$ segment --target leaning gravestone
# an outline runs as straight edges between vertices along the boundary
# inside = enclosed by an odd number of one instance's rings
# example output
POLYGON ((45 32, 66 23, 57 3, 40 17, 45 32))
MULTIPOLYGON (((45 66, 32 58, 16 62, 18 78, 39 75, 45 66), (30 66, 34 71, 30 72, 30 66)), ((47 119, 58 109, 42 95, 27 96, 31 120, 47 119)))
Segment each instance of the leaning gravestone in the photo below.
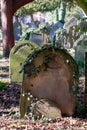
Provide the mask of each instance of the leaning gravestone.
POLYGON ((21 69, 22 64, 25 60, 28 55, 37 47, 38 47, 35 43, 28 41, 22 41, 18 43, 12 48, 12 49, 10 53, 10 76, 11 82, 22 82, 22 76, 23 78, 22 74, 19 73, 19 72, 21 69))
POLYGON ((62 49, 56 48, 50 45, 46 45, 39 49, 37 49, 30 54, 24 63, 22 69, 24 73, 23 76, 22 88, 21 95, 21 100, 20 109, 21 117, 23 117, 24 116, 26 111, 27 111, 27 100, 29 97, 29 92, 35 97, 39 99, 47 99, 56 103, 57 107, 60 109, 62 114, 71 115, 74 113, 75 108, 76 104, 75 95, 74 95, 77 90, 78 86, 78 67, 76 63, 72 57, 68 54, 66 50, 62 49))

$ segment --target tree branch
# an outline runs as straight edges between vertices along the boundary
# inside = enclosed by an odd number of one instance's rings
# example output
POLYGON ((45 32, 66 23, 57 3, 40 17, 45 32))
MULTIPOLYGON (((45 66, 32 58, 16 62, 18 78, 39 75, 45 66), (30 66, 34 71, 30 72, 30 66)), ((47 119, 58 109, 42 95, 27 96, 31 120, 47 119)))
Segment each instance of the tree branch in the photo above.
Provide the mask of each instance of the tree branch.
POLYGON ((35 0, 13 0, 13 13, 15 13, 18 9, 26 4, 27 4, 34 1, 35 0))

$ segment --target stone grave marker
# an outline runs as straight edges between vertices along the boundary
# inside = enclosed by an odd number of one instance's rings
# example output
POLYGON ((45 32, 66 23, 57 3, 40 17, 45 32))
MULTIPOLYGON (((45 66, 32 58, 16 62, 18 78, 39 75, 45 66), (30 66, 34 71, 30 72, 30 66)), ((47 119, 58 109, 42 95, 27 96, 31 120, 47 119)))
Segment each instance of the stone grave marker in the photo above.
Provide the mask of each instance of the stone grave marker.
POLYGON ((42 46, 42 42, 43 38, 42 40, 42 35, 37 33, 31 33, 30 36, 29 40, 36 43, 37 45, 42 46))
POLYGON ((83 36, 83 39, 79 41, 78 42, 76 47, 75 48, 75 59, 77 63, 80 67, 84 67, 85 56, 85 52, 87 52, 87 37, 85 36, 83 36))
POLYGON ((28 55, 37 47, 39 46, 34 43, 26 40, 27 41, 22 41, 17 43, 12 49, 10 53, 10 70, 9 68, 10 72, 9 71, 10 75, 11 82, 22 82, 22 79, 23 75, 18 72, 22 69, 21 68, 22 64, 25 60, 28 55))
POLYGON ((22 35, 22 27, 20 23, 17 19, 18 18, 15 18, 14 22, 13 26, 14 24, 14 36, 15 40, 19 40, 20 38, 21 33, 22 35))
MULTIPOLYGON (((20 112, 22 117, 24 116, 27 110, 27 99, 29 99, 29 93, 33 94, 32 95, 40 100, 43 99, 47 99, 54 102, 61 111, 62 114, 69 115, 73 115, 74 111, 75 111, 76 101, 76 94, 78 86, 78 67, 76 63, 72 57, 70 56, 66 50, 57 48, 52 46, 53 45, 46 45, 42 47, 41 48, 34 51, 30 54, 24 63, 24 65, 22 69, 24 73, 23 74, 23 78, 21 94, 20 112)), ((41 109, 42 110, 43 106, 41 109)))

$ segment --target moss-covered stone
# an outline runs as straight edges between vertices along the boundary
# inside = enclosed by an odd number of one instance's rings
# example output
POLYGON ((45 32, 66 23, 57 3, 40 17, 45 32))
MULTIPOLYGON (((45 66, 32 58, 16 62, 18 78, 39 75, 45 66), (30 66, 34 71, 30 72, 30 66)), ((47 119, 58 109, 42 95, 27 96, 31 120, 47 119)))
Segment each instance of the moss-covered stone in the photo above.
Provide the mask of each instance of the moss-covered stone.
POLYGON ((22 80, 23 74, 21 73, 20 75, 19 71, 21 70, 22 65, 29 54, 37 47, 39 46, 35 44, 37 43, 35 43, 31 42, 26 40, 27 41, 22 41, 16 44, 12 49, 10 53, 10 70, 9 68, 10 72, 10 76, 11 82, 22 82, 22 80))

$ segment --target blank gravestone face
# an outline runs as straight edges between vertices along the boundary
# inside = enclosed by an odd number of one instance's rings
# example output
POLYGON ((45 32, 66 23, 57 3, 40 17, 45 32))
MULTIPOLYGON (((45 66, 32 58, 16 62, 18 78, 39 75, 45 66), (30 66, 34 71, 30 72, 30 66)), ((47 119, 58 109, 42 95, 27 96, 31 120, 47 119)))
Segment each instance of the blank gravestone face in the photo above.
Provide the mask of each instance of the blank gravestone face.
POLYGON ((75 97, 73 93, 72 88, 73 86, 77 86, 78 80, 78 72, 77 66, 75 62, 69 54, 68 54, 63 50, 57 49, 59 50, 51 50, 45 49, 37 54, 37 55, 30 64, 26 64, 24 71, 24 76, 23 85, 22 87, 23 91, 30 91, 34 97, 36 97, 40 99, 49 99, 57 103, 57 105, 60 109, 62 113, 63 114, 72 115, 74 111, 75 107, 75 97), (35 71, 36 69, 37 71, 37 72, 35 71))
POLYGON ((34 43, 29 41, 24 41, 17 43, 12 49, 10 53, 10 76, 11 82, 22 82, 22 79, 23 75, 18 72, 21 70, 22 66, 22 64, 30 53, 34 50, 32 49, 35 49, 35 47, 39 47, 34 43))

